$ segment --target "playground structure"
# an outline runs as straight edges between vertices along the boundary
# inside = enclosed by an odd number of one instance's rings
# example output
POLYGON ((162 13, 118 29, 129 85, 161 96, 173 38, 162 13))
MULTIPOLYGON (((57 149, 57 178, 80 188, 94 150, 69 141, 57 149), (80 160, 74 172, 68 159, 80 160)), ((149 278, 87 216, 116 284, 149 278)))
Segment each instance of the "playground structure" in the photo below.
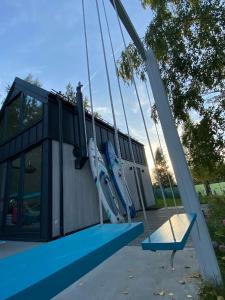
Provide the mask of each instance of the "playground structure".
MULTIPOLYGON (((146 70, 152 90, 163 131, 168 150, 174 170, 178 186, 185 211, 183 216, 178 214, 171 218, 154 233, 143 242, 143 249, 158 250, 172 250, 174 251, 183 249, 188 236, 192 228, 191 234, 194 247, 196 251, 201 273, 204 279, 213 282, 220 284, 222 283, 221 275, 212 245, 206 224, 187 164, 179 137, 174 123, 169 105, 168 99, 163 86, 157 62, 151 48, 146 52, 124 8, 119 0, 110 0, 115 10, 122 33, 121 20, 131 37, 146 65, 146 70), (154 240, 158 246, 153 247, 154 240)), ((82 242, 83 237, 87 237, 86 244, 91 236, 92 230, 97 231, 94 241, 98 240, 98 230, 100 230, 102 245, 97 245, 95 250, 91 248, 90 255, 97 251, 97 256, 92 260, 88 260, 83 247, 80 248, 80 258, 82 261, 81 266, 87 266, 82 273, 77 276, 73 275, 78 271, 69 269, 76 263, 78 258, 73 258, 69 265, 65 266, 58 265, 58 273, 53 269, 54 284, 59 283, 62 277, 61 268, 66 272, 62 275, 68 277, 73 273, 72 277, 61 289, 65 288, 66 284, 71 283, 102 261, 99 257, 102 253, 98 250, 105 246, 110 247, 106 249, 104 259, 110 256, 127 242, 142 232, 141 224, 132 224, 129 215, 129 210, 127 209, 128 224, 115 224, 107 225, 103 224, 103 214, 102 210, 101 197, 99 197, 100 225, 92 229, 86 229, 74 235, 74 238, 78 237, 82 242), (111 236, 110 246, 108 240, 111 236), (91 266, 91 261, 95 262, 91 266), (132 231, 136 228, 135 233, 132 231)), ((42 273, 42 278, 37 275, 34 281, 23 286, 23 278, 19 287, 21 295, 26 297, 32 294, 38 286, 42 291, 44 287, 51 289, 53 282, 48 280, 53 277, 42 273)), ((121 160, 120 149, 118 146, 118 134, 112 99, 110 81, 107 66, 106 53, 104 47, 104 41, 101 26, 101 22, 98 5, 98 1, 96 0, 96 6, 97 10, 105 63, 109 94, 114 121, 117 154, 118 153, 121 160)), ((92 125, 95 144, 97 149, 95 121, 94 114, 89 65, 88 44, 85 20, 85 12, 84 1, 82 0, 83 7, 86 48, 88 71, 90 94, 92 113, 92 125)), ((132 79, 143 120, 150 149, 151 145, 136 85, 134 75, 132 79)), ((22 264, 29 256, 32 261, 32 252, 28 251, 22 255, 18 255, 17 258, 22 264)), ((64 238, 49 245, 45 245, 46 249, 57 248, 57 243, 64 243, 68 238, 64 238)), ((55 293, 59 292, 59 288, 51 290, 51 296, 55 293)), ((67 249, 62 249, 58 255, 62 256, 67 249)), ((97 155, 95 155, 96 161, 96 167, 98 163, 97 155)), ((126 45, 123 34, 122 37, 125 47, 126 45)), ((73 242, 68 246, 73 249, 73 242)), ((128 124, 127 126, 129 138, 130 137, 128 124)), ((0 264, 5 264, 4 259, 0 264)), ((141 201, 144 209, 143 199, 141 201)), ((9 289, 6 283, 5 288, 9 289)), ((15 295, 10 295, 12 299, 15 295)), ((161 186, 162 195, 163 190, 161 186)))
POLYGON ((184 208, 186 213, 196 213, 197 218, 191 234, 194 246, 202 275, 204 279, 213 282, 222 283, 222 279, 208 230, 200 205, 199 201, 187 163, 178 133, 174 122, 169 104, 168 98, 165 91, 160 74, 159 68, 153 52, 151 49, 145 50, 124 8, 119 0, 110 0, 118 15, 123 23, 139 52, 145 62, 146 70, 152 90, 156 106, 170 157, 184 208))

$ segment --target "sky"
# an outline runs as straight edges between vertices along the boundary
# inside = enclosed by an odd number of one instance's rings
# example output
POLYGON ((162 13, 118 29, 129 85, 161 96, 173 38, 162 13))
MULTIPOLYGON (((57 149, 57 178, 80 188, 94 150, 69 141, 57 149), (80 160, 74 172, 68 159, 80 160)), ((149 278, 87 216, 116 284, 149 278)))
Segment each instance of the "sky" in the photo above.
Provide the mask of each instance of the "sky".
MULTIPOLYGON (((83 93, 89 97, 83 26, 81 0, 0 0, 0 90, 1 100, 5 95, 5 88, 8 83, 12 83, 15 77, 25 78, 30 72, 34 77, 39 79, 45 89, 50 90, 64 91, 66 84, 70 81, 75 87, 79 81, 83 84, 83 93)), ((94 109, 99 112, 102 118, 112 123, 112 115, 101 43, 96 8, 94 0, 85 0, 85 5, 92 85, 94 109)), ((147 144, 146 136, 137 101, 133 88, 122 83, 125 103, 129 125, 132 136, 145 144, 148 162, 151 170, 153 164, 147 144)), ((107 57, 111 85, 116 114, 117 126, 126 133, 125 125, 112 57, 102 7, 102 2, 99 0, 107 57)), ((122 2, 128 13, 140 37, 144 36, 145 31, 153 16, 150 9, 144 10, 141 5, 139 0, 123 0, 122 2)), ((109 1, 104 0, 108 16, 113 43, 117 58, 123 49, 123 45, 115 13, 109 1)), ((145 87, 141 82, 137 81, 138 89, 149 130, 151 140, 154 152, 158 144, 153 124, 150 118, 150 109, 145 87)), ((131 42, 129 37, 124 29, 126 43, 131 42)), ((150 94, 153 102, 151 90, 150 94)), ((160 136, 162 136, 160 127, 160 136)))

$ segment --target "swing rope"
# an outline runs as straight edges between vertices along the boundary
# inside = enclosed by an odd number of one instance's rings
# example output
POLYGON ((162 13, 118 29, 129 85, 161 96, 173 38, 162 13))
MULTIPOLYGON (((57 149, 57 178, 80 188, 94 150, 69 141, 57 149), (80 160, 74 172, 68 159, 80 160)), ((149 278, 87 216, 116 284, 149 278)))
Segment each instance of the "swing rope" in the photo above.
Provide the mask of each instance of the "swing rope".
MULTIPOLYGON (((135 161, 130 132, 126 111, 125 107, 123 94, 119 76, 118 73, 116 62, 114 47, 113 46, 111 34, 109 25, 108 18, 106 11, 104 0, 102 0, 103 9, 106 23, 107 27, 107 30, 109 38, 112 54, 115 70, 117 81, 120 97, 122 105, 123 113, 125 121, 128 137, 129 145, 129 149, 131 154, 131 158, 134 165, 136 164, 135 161)), ((140 196, 141 204, 144 216, 144 218, 147 224, 149 224, 146 212, 143 198, 140 185, 140 181, 138 176, 136 167, 134 167, 135 176, 137 180, 137 184, 138 192, 140 196)))
MULTIPOLYGON (((128 57, 128 62, 130 66, 131 70, 131 81, 133 84, 135 91, 136 96, 138 101, 139 107, 141 113, 142 119, 144 126, 151 154, 156 172, 157 179, 159 184, 161 193, 162 193, 164 205, 167 211, 169 221, 171 230, 173 237, 174 241, 176 241, 176 240, 172 224, 170 219, 168 207, 164 191, 162 185, 158 170, 157 171, 156 164, 156 163, 153 151, 150 140, 149 134, 148 132, 146 123, 140 98, 138 91, 136 82, 132 68, 131 62, 128 54, 127 59, 128 57)), ((115 9, 117 17, 117 19, 124 46, 125 50, 127 47, 123 31, 120 20, 119 15, 116 4, 115 5, 115 0, 113 0, 113 2, 115 9)))
POLYGON ((88 78, 89 94, 91 107, 92 123, 92 128, 94 141, 95 147, 95 160, 96 174, 97 172, 96 179, 96 184, 98 192, 99 208, 100 224, 103 224, 103 211, 102 206, 101 195, 99 187, 98 172, 98 164, 97 145, 97 139, 96 134, 95 119, 94 114, 93 99, 90 70, 90 63, 89 59, 88 42, 87 35, 86 18, 85 13, 84 0, 82 0, 82 6, 83 22, 83 26, 85 41, 86 59, 88 78))
MULTIPOLYGON (((170 189, 172 196, 174 204, 177 214, 178 214, 177 202, 176 201, 172 185, 170 177, 167 171, 166 170, 166 174, 170 188, 170 189)), ((162 145, 161 140, 159 135, 159 131, 155 120, 152 117, 154 125, 157 135, 158 142, 159 144, 160 150, 163 156, 164 156, 163 148, 162 145)), ((152 104, 150 96, 149 91, 146 80, 144 80, 146 90, 147 94, 147 97, 149 101, 150 109, 152 108, 152 104)))
MULTIPOLYGON (((98 1, 99 0, 96 0, 96 7, 97 11, 99 28, 100 32, 102 48, 103 52, 104 62, 107 80, 108 89, 110 101, 114 127, 115 133, 116 149, 118 154, 119 162, 121 168, 123 181, 123 191, 125 188, 125 179, 124 170, 122 162, 120 147, 119 143, 118 130, 115 114, 115 112, 112 94, 111 86, 108 68, 108 65, 106 57, 105 43, 104 40, 102 26, 99 8, 98 1)), ((128 218, 128 222, 131 223, 131 219, 130 212, 127 201, 125 201, 127 214, 128 218)))

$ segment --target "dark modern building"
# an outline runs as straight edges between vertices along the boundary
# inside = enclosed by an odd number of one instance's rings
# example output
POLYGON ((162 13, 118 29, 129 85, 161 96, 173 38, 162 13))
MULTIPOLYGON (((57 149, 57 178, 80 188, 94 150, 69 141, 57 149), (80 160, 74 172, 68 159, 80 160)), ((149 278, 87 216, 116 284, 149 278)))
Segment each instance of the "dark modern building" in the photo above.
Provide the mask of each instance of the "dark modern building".
MULTIPOLYGON (((99 222, 97 192, 91 173, 87 155, 86 141, 92 136, 91 114, 81 108, 68 101, 59 94, 47 91, 20 79, 16 78, 0 111, 0 239, 6 239, 37 240, 46 241, 81 229, 99 222)), ((134 172, 134 166, 137 170, 146 207, 154 204, 154 197, 143 145, 135 140, 131 140, 135 156, 135 166, 131 161, 131 155, 129 150, 128 137, 120 131, 119 138, 126 179, 133 197, 136 209, 140 211, 141 207, 134 172)), ((109 140, 115 145, 113 127, 99 118, 96 118, 96 128, 98 147, 102 152, 104 143, 109 140)))

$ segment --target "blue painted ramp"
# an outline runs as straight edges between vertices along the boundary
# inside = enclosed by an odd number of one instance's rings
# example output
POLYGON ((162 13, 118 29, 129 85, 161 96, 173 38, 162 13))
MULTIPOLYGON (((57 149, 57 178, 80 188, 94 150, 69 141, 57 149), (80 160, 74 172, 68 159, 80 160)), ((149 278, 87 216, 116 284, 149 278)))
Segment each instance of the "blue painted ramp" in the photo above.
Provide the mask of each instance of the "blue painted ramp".
POLYGON ((189 214, 177 214, 173 216, 158 229, 142 242, 142 250, 150 250, 154 251, 161 250, 182 250, 184 247, 190 234, 192 227, 196 219, 196 213, 191 213, 189 214))
POLYGON ((144 228, 142 223, 133 223, 131 224, 111 224, 97 225, 74 234, 42 245, 18 254, 0 260, 0 299, 33 300, 37 299, 40 300, 49 299, 59 293, 113 254, 118 250, 134 239, 143 232, 144 228))

